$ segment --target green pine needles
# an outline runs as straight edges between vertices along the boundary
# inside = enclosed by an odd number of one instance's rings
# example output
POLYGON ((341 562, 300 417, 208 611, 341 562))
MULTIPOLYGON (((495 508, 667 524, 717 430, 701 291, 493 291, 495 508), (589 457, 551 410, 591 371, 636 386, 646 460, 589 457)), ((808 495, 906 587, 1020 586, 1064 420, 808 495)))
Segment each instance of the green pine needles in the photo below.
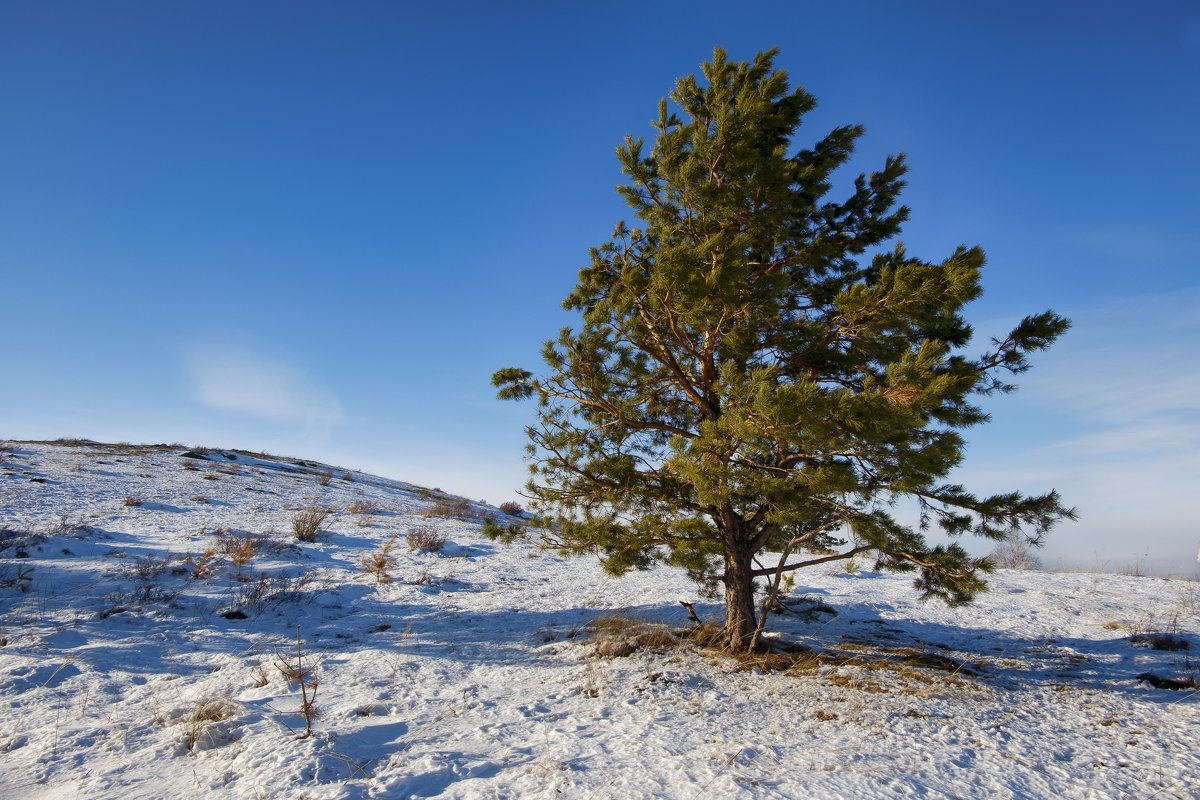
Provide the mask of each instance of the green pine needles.
POLYGON ((977 496, 944 480, 963 458, 962 430, 988 421, 972 398, 1015 388, 1004 379, 1028 369, 1027 353, 1043 349, 1067 329, 1069 321, 1051 312, 1032 315, 980 355, 964 354, 973 334, 960 312, 981 293, 982 249, 961 247, 940 263, 920 261, 895 241, 909 210, 897 202, 906 169, 903 156, 889 157, 880 171, 858 177, 848 199, 829 200, 831 175, 851 157, 861 126, 838 127, 810 148, 791 152, 791 138, 816 100, 773 67, 774 49, 748 63, 729 60, 719 48, 698 77, 683 77, 659 107, 653 147, 629 136, 617 152, 627 182, 617 188, 638 218, 637 228, 618 223, 610 241, 595 249, 564 306, 581 314, 583 322, 544 345, 545 376, 509 367, 492 376, 501 399, 538 398, 536 423, 528 428, 532 477, 528 489, 553 543, 567 551, 596 552, 614 574, 663 562, 684 568, 702 585, 725 588, 727 649, 740 653, 757 647, 769 602, 755 603, 756 579, 765 579, 768 602, 787 573, 803 567, 870 554, 877 569, 915 571, 917 590, 956 605, 985 588, 988 561, 973 558, 958 544, 930 546, 924 534, 934 524, 954 538, 968 533, 998 541, 1015 531, 1037 544, 1057 520, 1074 516, 1056 494, 977 496), (919 524, 904 524, 888 510, 898 498, 915 498, 922 512, 919 524))

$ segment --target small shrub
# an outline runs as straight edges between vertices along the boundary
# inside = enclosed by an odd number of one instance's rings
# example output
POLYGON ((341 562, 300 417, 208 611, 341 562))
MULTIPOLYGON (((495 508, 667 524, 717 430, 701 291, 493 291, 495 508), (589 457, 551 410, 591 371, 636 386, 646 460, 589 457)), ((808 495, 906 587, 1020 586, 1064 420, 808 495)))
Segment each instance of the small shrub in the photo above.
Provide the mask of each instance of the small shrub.
POLYGON ((303 589, 311 579, 311 574, 294 578, 285 573, 275 575, 261 574, 239 587, 228 607, 232 611, 241 613, 240 619, 248 616, 246 612, 259 613, 268 606, 277 606, 284 603, 295 603, 303 599, 303 589))
POLYGON ((375 552, 362 555, 360 559, 360 567, 363 571, 374 575, 378 583, 382 584, 391 583, 393 579, 391 572, 395 565, 393 553, 397 537, 393 535, 381 544, 375 552))
POLYGON ((202 553, 196 556, 190 556, 185 560, 185 564, 191 568, 191 578, 198 580, 205 580, 214 576, 216 572, 216 551, 212 548, 208 548, 202 553))
POLYGON ((208 504, 212 502, 207 496, 203 495, 192 495, 189 499, 193 502, 204 504, 208 504))
POLYGON ((1007 534, 1005 538, 998 544, 989 557, 990 561, 998 568, 1030 571, 1040 569, 1042 565, 1040 561, 1033 552, 1033 545, 1020 532, 1014 531, 1007 534))
POLYGON ((28 557, 28 549, 36 546, 44 541, 45 537, 40 534, 3 527, 0 527, 0 553, 11 548, 15 557, 20 558, 28 557))
POLYGON ((123 505, 127 507, 140 507, 144 504, 144 500, 138 496, 129 495, 124 498, 123 505))
POLYGON ((333 478, 333 474, 329 471, 318 473, 317 481, 320 486, 329 486, 333 478))
POLYGON ((446 536, 427 526, 421 526, 410 530, 406 533, 406 540, 410 549, 422 552, 441 552, 446 542, 446 536))
POLYGON ((1190 642, 1185 638, 1169 632, 1152 632, 1130 635, 1130 642, 1136 645, 1163 651, 1175 651, 1186 650, 1190 648, 1190 642))
POLYGON ((143 583, 151 581, 167 573, 171 567, 171 560, 169 556, 157 557, 152 554, 135 558, 118 570, 118 576, 127 579, 135 579, 143 583))
POLYGON ((514 501, 505 501, 499 507, 500 511, 509 516, 521 516, 524 511, 523 507, 518 503, 514 501))
POLYGON ((378 505, 372 501, 365 499, 359 499, 347 506, 346 513, 357 515, 368 515, 378 513, 379 509, 378 505))
POLYGON ((0 588, 16 588, 23 593, 27 593, 32 585, 33 566, 22 566, 18 565, 13 569, 0 573, 0 588))
POLYGON ((247 536, 239 536, 227 534, 218 535, 218 549, 237 567, 239 576, 243 567, 252 561, 259 551, 261 544, 258 538, 247 536))
POLYGON ((315 542, 320 532, 320 527, 331 514, 332 509, 313 506, 309 506, 299 512, 293 517, 292 524, 293 531, 296 539, 305 542, 315 542))
POLYGON ((295 661, 293 663, 290 656, 280 656, 276 662, 276 666, 287 681, 298 683, 301 693, 301 703, 299 712, 304 718, 306 727, 305 732, 297 738, 303 739, 312 736, 312 724, 320 715, 315 703, 319 682, 316 676, 316 668, 306 664, 302 651, 302 642, 299 626, 297 628, 295 661))
POLYGON ((469 501, 463 498, 445 498, 422 510, 421 515, 425 517, 435 517, 452 518, 465 520, 470 518, 471 514, 469 501))
POLYGON ((93 529, 86 519, 81 516, 77 517, 73 517, 66 513, 62 513, 57 521, 50 529, 50 534, 67 535, 79 533, 84 534, 91 533, 93 529))
POLYGON ((270 677, 266 668, 260 663, 255 663, 252 672, 254 680, 253 684, 255 688, 262 688, 266 686, 270 683, 270 677))

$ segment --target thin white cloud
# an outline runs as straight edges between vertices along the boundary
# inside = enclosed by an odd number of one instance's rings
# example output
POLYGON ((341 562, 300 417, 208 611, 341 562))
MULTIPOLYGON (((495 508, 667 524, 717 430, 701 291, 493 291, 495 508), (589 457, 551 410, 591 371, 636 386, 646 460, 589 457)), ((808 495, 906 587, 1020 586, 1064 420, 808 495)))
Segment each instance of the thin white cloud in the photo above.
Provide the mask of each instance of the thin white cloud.
POLYGON ((289 365, 271 361, 238 349, 222 348, 200 348, 188 354, 187 365, 192 386, 198 401, 209 408, 246 415, 272 422, 302 425, 309 429, 328 430, 343 420, 343 408, 335 393, 311 381, 303 371, 289 365))
POLYGON ((1173 424, 1165 422, 1157 422, 1143 425, 1128 424, 1098 431, 1055 443, 1051 446, 1071 453, 1090 454, 1125 454, 1164 453, 1175 451, 1190 452, 1200 448, 1200 424, 1173 424))
POLYGON ((1200 291, 1188 290, 1168 295, 1132 297, 1115 306, 1075 313, 1075 328, 1047 354, 1037 356, 1035 370, 1021 384, 1037 403, 1068 412, 1111 433, 1115 429, 1165 429, 1173 427, 1192 440, 1200 424, 1200 352, 1195 343, 1200 340, 1200 291))
POLYGON ((1021 402, 1044 437, 1038 446, 1008 454, 982 468, 967 463, 962 478, 965 484, 1000 491, 1018 487, 1027 492, 1058 488, 1066 503, 1080 507, 1081 522, 1064 524, 1048 545, 1046 562, 1088 567, 1089 562, 1147 556, 1159 572, 1176 572, 1193 557, 1200 534, 1200 497, 1195 490, 1200 471, 1200 336, 1200 291, 1194 288, 1169 294, 1126 296, 1105 307, 1069 312, 1075 327, 1046 353, 1034 355, 1034 370, 1018 378, 1021 402), (1060 435, 1038 415, 1045 411, 1074 420, 1060 435))

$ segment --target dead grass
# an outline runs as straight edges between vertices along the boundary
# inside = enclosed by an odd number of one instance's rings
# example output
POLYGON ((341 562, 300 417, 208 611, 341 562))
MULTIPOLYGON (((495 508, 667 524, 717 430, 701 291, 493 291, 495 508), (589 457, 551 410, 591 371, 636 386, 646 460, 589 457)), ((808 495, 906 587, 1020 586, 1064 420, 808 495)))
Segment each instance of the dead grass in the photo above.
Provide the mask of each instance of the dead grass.
POLYGON ((668 649, 678 646, 682 640, 667 626, 638 619, 620 614, 614 614, 597 618, 590 626, 593 633, 594 648, 593 655, 602 658, 615 658, 624 657, 643 649, 656 650, 668 649))
POLYGON ((93 529, 89 521, 84 516, 73 516, 67 513, 62 513, 54 524, 50 526, 49 533, 53 535, 68 535, 80 533, 91 533, 93 529))
POLYGON ((376 503, 367 499, 359 499, 347 506, 346 512, 353 515, 370 515, 379 513, 380 509, 376 503))
POLYGON ((314 542, 319 537, 320 527, 329 517, 332 513, 332 509, 315 506, 308 506, 300 511, 293 517, 292 524, 293 531, 296 539, 305 542, 314 542))
POLYGON ((237 714, 239 707, 234 703, 228 700, 219 698, 208 698, 200 701, 195 708, 185 719, 184 746, 190 751, 194 751, 202 744, 210 724, 232 718, 237 714))
POLYGON ((144 500, 141 497, 130 495, 124 498, 123 505, 127 507, 140 507, 144 504, 144 500))
POLYGON ((422 511, 420 516, 429 517, 453 518, 466 521, 472 518, 469 501, 464 498, 456 498, 444 497, 422 511))
POLYGON ((740 671, 752 671, 756 670, 766 673, 776 672, 793 675, 814 673, 824 662, 823 655, 816 651, 804 651, 785 652, 751 653, 735 656, 740 671))

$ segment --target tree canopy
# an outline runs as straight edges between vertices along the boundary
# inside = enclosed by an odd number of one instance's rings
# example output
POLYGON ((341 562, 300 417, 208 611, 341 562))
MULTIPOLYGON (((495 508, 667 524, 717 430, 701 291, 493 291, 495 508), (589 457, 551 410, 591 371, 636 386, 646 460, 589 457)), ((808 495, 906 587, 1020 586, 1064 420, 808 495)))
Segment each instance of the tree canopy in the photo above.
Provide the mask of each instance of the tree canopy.
POLYGON ((568 551, 597 552, 613 574, 662 562, 683 568, 705 587, 723 585, 726 604, 725 644, 736 652, 757 646, 767 603, 755 604, 756 579, 767 578, 763 593, 772 600, 784 574, 801 567, 870 554, 878 569, 914 571, 919 592, 957 605, 984 589, 988 560, 972 557, 954 539, 968 533, 998 541, 1016 532, 1036 543, 1057 520, 1074 515, 1055 493, 978 495, 946 480, 964 454, 963 430, 988 421, 976 398, 1014 389, 1008 378, 1029 368, 1028 353, 1045 348, 1070 325, 1051 311, 1032 315, 973 356, 965 353, 973 337, 962 308, 981 294, 982 249, 962 246, 938 263, 911 257, 897 238, 909 211, 898 203, 906 168, 903 155, 890 156, 878 171, 858 176, 845 200, 829 199, 834 173, 850 159, 863 127, 838 126, 807 149, 793 149, 792 138, 816 99, 774 66, 775 49, 739 63, 718 48, 699 76, 684 76, 658 108, 653 145, 629 136, 616 152, 626 179, 617 189, 634 211, 636 225, 619 222, 608 242, 594 248, 564 306, 582 315, 578 329, 566 328, 544 346, 545 375, 508 367, 492 376, 501 399, 538 398, 536 422, 528 428, 532 497, 554 544, 568 551), (915 499, 920 520, 904 522, 892 507, 899 498, 915 499), (930 525, 948 534, 950 544, 926 542, 930 525))

